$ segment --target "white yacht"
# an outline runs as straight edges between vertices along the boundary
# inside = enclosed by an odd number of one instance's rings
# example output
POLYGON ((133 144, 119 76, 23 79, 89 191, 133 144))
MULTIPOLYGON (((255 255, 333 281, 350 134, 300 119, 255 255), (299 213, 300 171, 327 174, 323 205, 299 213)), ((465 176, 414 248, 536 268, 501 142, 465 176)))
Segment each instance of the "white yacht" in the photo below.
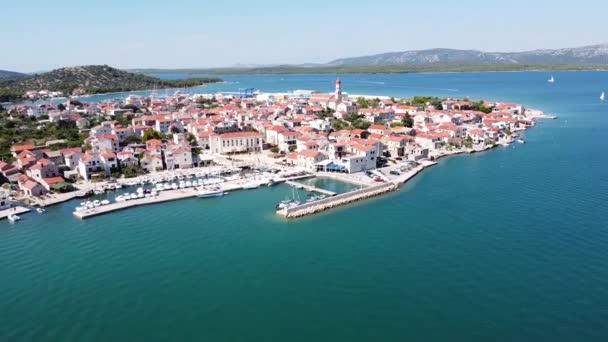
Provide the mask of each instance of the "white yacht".
POLYGON ((251 189, 255 189, 259 188, 260 184, 258 183, 248 183, 243 185, 242 189, 246 190, 251 189))
POLYGON ((197 197, 202 198, 216 197, 220 197, 224 195, 225 194, 221 188, 217 187, 213 188, 200 190, 197 194, 197 197))
POLYGON ((554 77, 553 76, 552 74, 548 81, 550 83, 554 83, 555 81, 554 77))

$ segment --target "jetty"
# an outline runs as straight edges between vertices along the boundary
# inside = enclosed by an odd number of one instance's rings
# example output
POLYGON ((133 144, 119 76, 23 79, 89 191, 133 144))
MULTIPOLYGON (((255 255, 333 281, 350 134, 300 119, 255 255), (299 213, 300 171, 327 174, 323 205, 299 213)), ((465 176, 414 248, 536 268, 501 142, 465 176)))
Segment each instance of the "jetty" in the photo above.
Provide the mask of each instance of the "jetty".
POLYGON ((287 218, 297 218, 321 212, 333 208, 355 202, 360 200, 378 196, 398 189, 398 185, 392 182, 388 182, 361 189, 312 202, 306 203, 293 207, 282 209, 276 213, 287 218))
POLYGON ((9 215, 13 214, 17 214, 15 215, 26 213, 30 211, 30 209, 25 207, 19 206, 15 206, 17 207, 14 207, 3 210, 0 211, 0 219, 6 219, 9 215))
POLYGON ((311 192, 315 192, 323 194, 330 196, 334 196, 338 193, 327 190, 319 188, 317 188, 311 185, 308 185, 297 182, 287 180, 286 183, 287 184, 291 186, 293 186, 297 188, 301 188, 307 191, 311 192))

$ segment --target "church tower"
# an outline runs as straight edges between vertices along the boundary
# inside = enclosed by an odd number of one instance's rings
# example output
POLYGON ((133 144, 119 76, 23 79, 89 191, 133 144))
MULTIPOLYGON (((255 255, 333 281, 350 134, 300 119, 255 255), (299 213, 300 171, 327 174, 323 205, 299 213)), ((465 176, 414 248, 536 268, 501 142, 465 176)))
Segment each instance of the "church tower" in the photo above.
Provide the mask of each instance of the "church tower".
POLYGON ((342 100, 342 94, 341 81, 339 78, 336 80, 335 93, 336 101, 339 102, 343 101, 342 100))

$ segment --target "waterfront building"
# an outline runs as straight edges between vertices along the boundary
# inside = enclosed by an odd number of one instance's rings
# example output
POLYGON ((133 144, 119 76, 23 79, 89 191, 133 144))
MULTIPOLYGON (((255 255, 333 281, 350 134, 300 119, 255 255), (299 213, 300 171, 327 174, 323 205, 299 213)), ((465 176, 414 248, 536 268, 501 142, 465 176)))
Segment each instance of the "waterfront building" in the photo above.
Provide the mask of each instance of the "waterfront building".
POLYGON ((222 154, 240 153, 249 152, 259 152, 262 148, 262 135, 257 132, 244 131, 240 132, 227 133, 219 135, 212 135, 210 139, 210 148, 213 153, 222 154))

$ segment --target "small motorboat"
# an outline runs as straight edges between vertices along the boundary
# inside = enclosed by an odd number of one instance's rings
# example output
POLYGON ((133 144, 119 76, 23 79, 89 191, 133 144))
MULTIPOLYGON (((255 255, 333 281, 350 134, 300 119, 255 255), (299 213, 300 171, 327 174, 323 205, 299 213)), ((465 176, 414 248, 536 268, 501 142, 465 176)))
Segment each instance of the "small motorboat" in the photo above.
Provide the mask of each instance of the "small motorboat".
POLYGON ((259 184, 257 183, 249 183, 244 185, 243 185, 242 189, 246 190, 251 189, 255 189, 259 188, 259 184))
POLYGON ((38 208, 35 210, 39 213, 44 213, 45 211, 46 210, 42 208, 38 208))
POLYGON ((9 216, 7 217, 10 222, 14 222, 20 220, 20 217, 18 215, 14 214, 9 214, 11 215, 7 215, 9 216))
POLYGON ((524 143, 526 142, 522 139, 517 139, 516 141, 519 143, 523 144, 524 143))
POLYGON ((110 201, 108 200, 102 200, 101 203, 101 205, 106 205, 110 204, 110 201))

